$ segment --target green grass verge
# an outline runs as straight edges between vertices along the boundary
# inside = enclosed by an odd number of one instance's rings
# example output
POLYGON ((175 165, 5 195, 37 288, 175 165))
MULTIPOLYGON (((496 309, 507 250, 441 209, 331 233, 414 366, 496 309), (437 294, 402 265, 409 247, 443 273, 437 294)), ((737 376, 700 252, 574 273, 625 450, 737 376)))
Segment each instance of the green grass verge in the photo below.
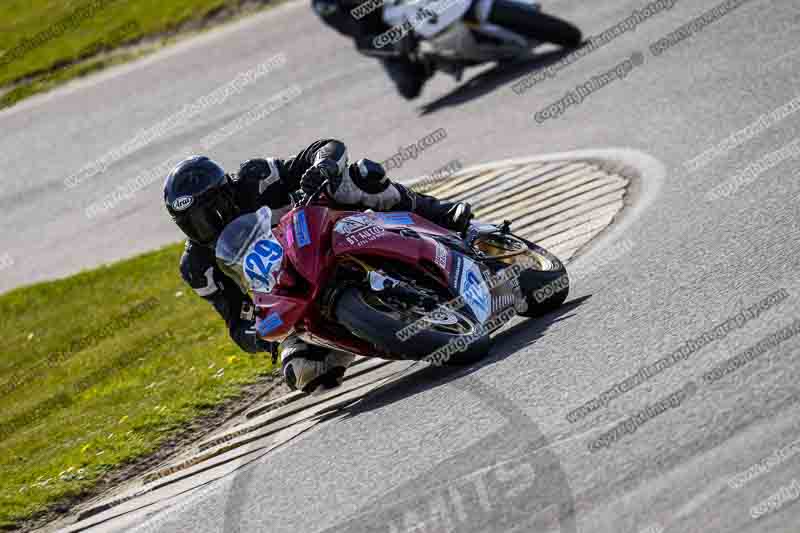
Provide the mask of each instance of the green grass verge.
POLYGON ((126 53, 92 60, 82 63, 71 65, 58 69, 52 73, 36 77, 28 82, 17 87, 0 96, 0 109, 12 106, 22 100, 33 95, 44 92, 69 81, 104 69, 113 65, 126 62, 141 56, 144 53, 126 53))
POLYGON ((88 66, 74 64, 114 50, 125 44, 136 42, 145 37, 162 34, 176 29, 187 22, 202 19, 223 8, 239 9, 246 0, 8 0, 0 4, 0 88, 17 82, 22 85, 0 100, 0 108, 9 106, 21 99, 69 80, 137 56, 133 54, 91 62, 88 66))
POLYGON ((0 361, 0 471, 4 474, 0 488, 0 527, 7 527, 63 499, 80 494, 111 468, 150 453, 193 418, 234 395, 260 375, 272 371, 269 354, 248 355, 240 351, 228 337, 226 329, 214 309, 184 285, 177 270, 182 245, 172 245, 154 252, 60 280, 18 289, 0 296, 0 330, 4 354, 0 361))

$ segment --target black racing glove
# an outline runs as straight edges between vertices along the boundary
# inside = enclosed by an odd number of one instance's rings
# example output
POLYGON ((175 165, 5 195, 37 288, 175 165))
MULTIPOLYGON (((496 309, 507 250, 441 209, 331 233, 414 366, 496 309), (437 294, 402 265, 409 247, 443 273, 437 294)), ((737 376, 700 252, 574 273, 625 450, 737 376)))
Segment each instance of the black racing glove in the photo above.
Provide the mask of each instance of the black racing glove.
POLYGON ((469 227, 471 220, 473 217, 470 204, 466 202, 458 202, 451 207, 447 212, 443 224, 444 226, 460 233, 464 233, 469 227))
POLYGON ((305 172, 301 178, 300 185, 303 192, 309 195, 318 190, 325 180, 329 180, 328 192, 332 198, 341 183, 341 174, 338 166, 335 161, 328 159, 323 159, 307 170, 305 172))

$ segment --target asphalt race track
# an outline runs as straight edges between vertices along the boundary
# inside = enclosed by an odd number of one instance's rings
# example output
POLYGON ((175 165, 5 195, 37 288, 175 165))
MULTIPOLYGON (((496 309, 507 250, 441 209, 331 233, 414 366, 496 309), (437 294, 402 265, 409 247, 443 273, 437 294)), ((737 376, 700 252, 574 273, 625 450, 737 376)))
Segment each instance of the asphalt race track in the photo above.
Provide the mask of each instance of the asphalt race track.
MULTIPOLYGON (((460 86, 440 74, 412 105, 397 96, 379 65, 356 54, 349 43, 317 22, 306 3, 294 2, 135 63, 32 100, 0 115, 0 208, 4 212, 1 249, 14 263, 0 271, 0 290, 62 275, 148 250, 180 238, 160 203, 160 179, 90 219, 85 210, 124 182, 154 167, 288 88, 300 87, 297 97, 215 147, 211 155, 231 167, 252 156, 288 156, 315 138, 334 136, 346 141, 352 156, 386 160, 400 149, 443 127, 447 137, 391 173, 406 181, 457 160, 465 166, 555 152, 612 148, 635 150, 661 162, 647 169, 627 211, 579 260, 584 267, 623 241, 624 254, 606 254, 589 276, 580 277, 563 309, 535 322, 518 322, 499 336, 489 359, 472 369, 416 371, 226 477, 173 499, 167 507, 106 523, 89 531, 372 531, 797 532, 800 522, 800 469, 794 442, 800 439, 796 323, 800 309, 797 111, 762 120, 800 95, 800 3, 788 1, 750 0, 656 55, 649 46, 719 3, 679 0, 671 7, 519 95, 511 87, 549 59, 469 73, 460 86), (287 63, 216 106, 109 165, 107 170, 67 189, 64 180, 109 151, 249 69, 282 52, 287 63), (626 75, 590 93, 578 104, 567 92, 623 64, 626 75), (746 128, 748 133, 707 161, 695 158, 746 128), (638 371, 675 353, 682 355, 643 374, 638 371)), ((623 20, 649 2, 566 2, 545 2, 545 8, 577 24, 591 37, 623 20)))

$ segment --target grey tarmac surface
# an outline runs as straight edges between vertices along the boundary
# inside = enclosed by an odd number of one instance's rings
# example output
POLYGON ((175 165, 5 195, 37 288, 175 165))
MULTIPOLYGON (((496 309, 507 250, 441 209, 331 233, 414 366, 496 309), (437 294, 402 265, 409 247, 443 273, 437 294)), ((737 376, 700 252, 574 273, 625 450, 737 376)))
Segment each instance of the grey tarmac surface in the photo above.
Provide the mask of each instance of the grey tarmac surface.
MULTIPOLYGON (((553 521, 533 515, 542 509, 502 505, 521 493, 533 500, 563 493, 538 489, 567 482, 574 514, 563 517, 562 532, 573 517, 578 532, 797 532, 800 508, 793 488, 800 477, 797 457, 790 457, 736 489, 728 479, 799 438, 797 338, 789 338, 722 379, 707 383, 702 374, 799 318, 800 286, 797 159, 787 158, 729 196, 710 201, 704 195, 758 159, 792 142, 798 134, 797 114, 786 118, 693 173, 683 164, 800 94, 800 6, 796 2, 752 0, 654 58, 648 46, 718 3, 679 1, 671 8, 518 96, 510 84, 532 70, 532 64, 500 72, 469 73, 463 89, 444 76, 434 78, 419 101, 409 105, 396 96, 379 65, 354 53, 349 43, 319 25, 305 3, 292 3, 143 61, 33 100, 0 115, 2 249, 16 264, 0 272, 0 289, 50 278, 137 253, 179 238, 159 203, 159 181, 95 220, 87 220, 83 209, 127 180, 294 83, 304 90, 297 100, 217 147, 212 154, 228 166, 257 155, 289 155, 314 138, 337 135, 348 143, 352 156, 382 160, 440 127, 448 136, 393 173, 406 180, 458 158, 465 165, 574 149, 629 147, 657 157, 667 169, 656 198, 615 236, 635 243, 631 250, 572 287, 576 303, 538 322, 518 325, 502 335, 485 364, 461 371, 420 371, 382 395, 366 400, 347 417, 327 422, 250 465, 240 474, 184 496, 140 526, 139 531, 317 531, 381 527, 387 531, 488 531, 557 531, 553 521), (71 191, 64 188, 63 178, 195 99, 278 52, 287 53, 287 65, 187 125, 127 157, 71 191), (779 289, 789 293, 784 300, 576 422, 566 420, 567 413, 779 289), (637 53, 643 53, 644 63, 549 121, 538 124, 533 116, 574 88, 637 53), (667 410, 627 429, 634 431, 593 452, 589 444, 641 410, 682 389, 692 392, 667 410), (498 464, 513 464, 501 477, 498 464)), ((544 4, 592 36, 620 21, 647 2, 608 1, 595 5, 569 0, 544 4)), ((135 519, 95 529, 136 530, 135 519)), ((614 244, 606 238, 592 253, 614 244)))

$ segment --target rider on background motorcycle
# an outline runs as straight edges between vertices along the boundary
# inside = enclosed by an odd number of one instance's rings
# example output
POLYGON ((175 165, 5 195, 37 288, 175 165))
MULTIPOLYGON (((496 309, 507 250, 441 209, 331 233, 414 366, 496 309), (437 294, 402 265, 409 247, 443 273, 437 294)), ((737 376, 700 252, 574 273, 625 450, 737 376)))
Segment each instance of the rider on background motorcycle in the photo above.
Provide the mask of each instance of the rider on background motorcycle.
POLYGON ((167 176, 164 188, 164 198, 167 210, 188 239, 180 264, 181 275, 196 293, 211 303, 226 322, 231 337, 242 350, 252 353, 276 350, 281 359, 282 373, 289 387, 310 392, 322 385, 329 387, 339 384, 347 366, 352 362, 353 355, 307 344, 292 335, 276 347, 256 336, 254 308, 251 298, 216 265, 215 243, 225 226, 240 215, 253 212, 266 205, 272 210, 274 226, 290 208, 290 194, 300 189, 310 195, 328 179, 327 193, 339 204, 382 211, 394 210, 411 211, 435 223, 456 231, 465 231, 472 216, 469 204, 442 202, 433 197, 412 192, 402 185, 391 182, 380 164, 365 158, 349 165, 345 144, 333 139, 323 139, 315 142, 290 159, 251 159, 243 163, 237 174, 228 174, 215 162, 204 156, 193 156, 179 163, 167 176))
POLYGON ((365 0, 312 0, 312 7, 324 22, 341 33, 354 39, 357 50, 366 55, 377 57, 403 97, 407 99, 416 98, 421 92, 423 85, 433 74, 433 66, 416 61, 409 53, 410 39, 403 39, 397 45, 377 48, 374 43, 374 38, 390 27, 382 19, 382 9, 378 8, 358 19, 351 14, 351 10, 361 4, 365 0))
MULTIPOLYGON (((416 37, 412 31, 394 44, 383 46, 375 45, 375 38, 390 28, 383 19, 383 4, 392 3, 388 0, 312 0, 312 8, 325 23, 343 34, 353 38, 357 49, 362 53, 379 59, 400 93, 405 99, 413 99, 420 95, 424 83, 434 74, 435 66, 426 62, 414 53, 417 45, 416 37), (355 8, 357 13, 369 12, 358 18, 352 13, 355 8)), ((497 25, 534 40, 543 36, 530 25, 530 18, 538 16, 539 8, 528 2, 516 0, 474 0, 463 20, 476 24, 497 25)), ((558 42, 568 48, 578 47, 582 41, 581 32, 575 28, 573 32, 558 42)), ((448 0, 432 0, 444 3, 448 0)))

